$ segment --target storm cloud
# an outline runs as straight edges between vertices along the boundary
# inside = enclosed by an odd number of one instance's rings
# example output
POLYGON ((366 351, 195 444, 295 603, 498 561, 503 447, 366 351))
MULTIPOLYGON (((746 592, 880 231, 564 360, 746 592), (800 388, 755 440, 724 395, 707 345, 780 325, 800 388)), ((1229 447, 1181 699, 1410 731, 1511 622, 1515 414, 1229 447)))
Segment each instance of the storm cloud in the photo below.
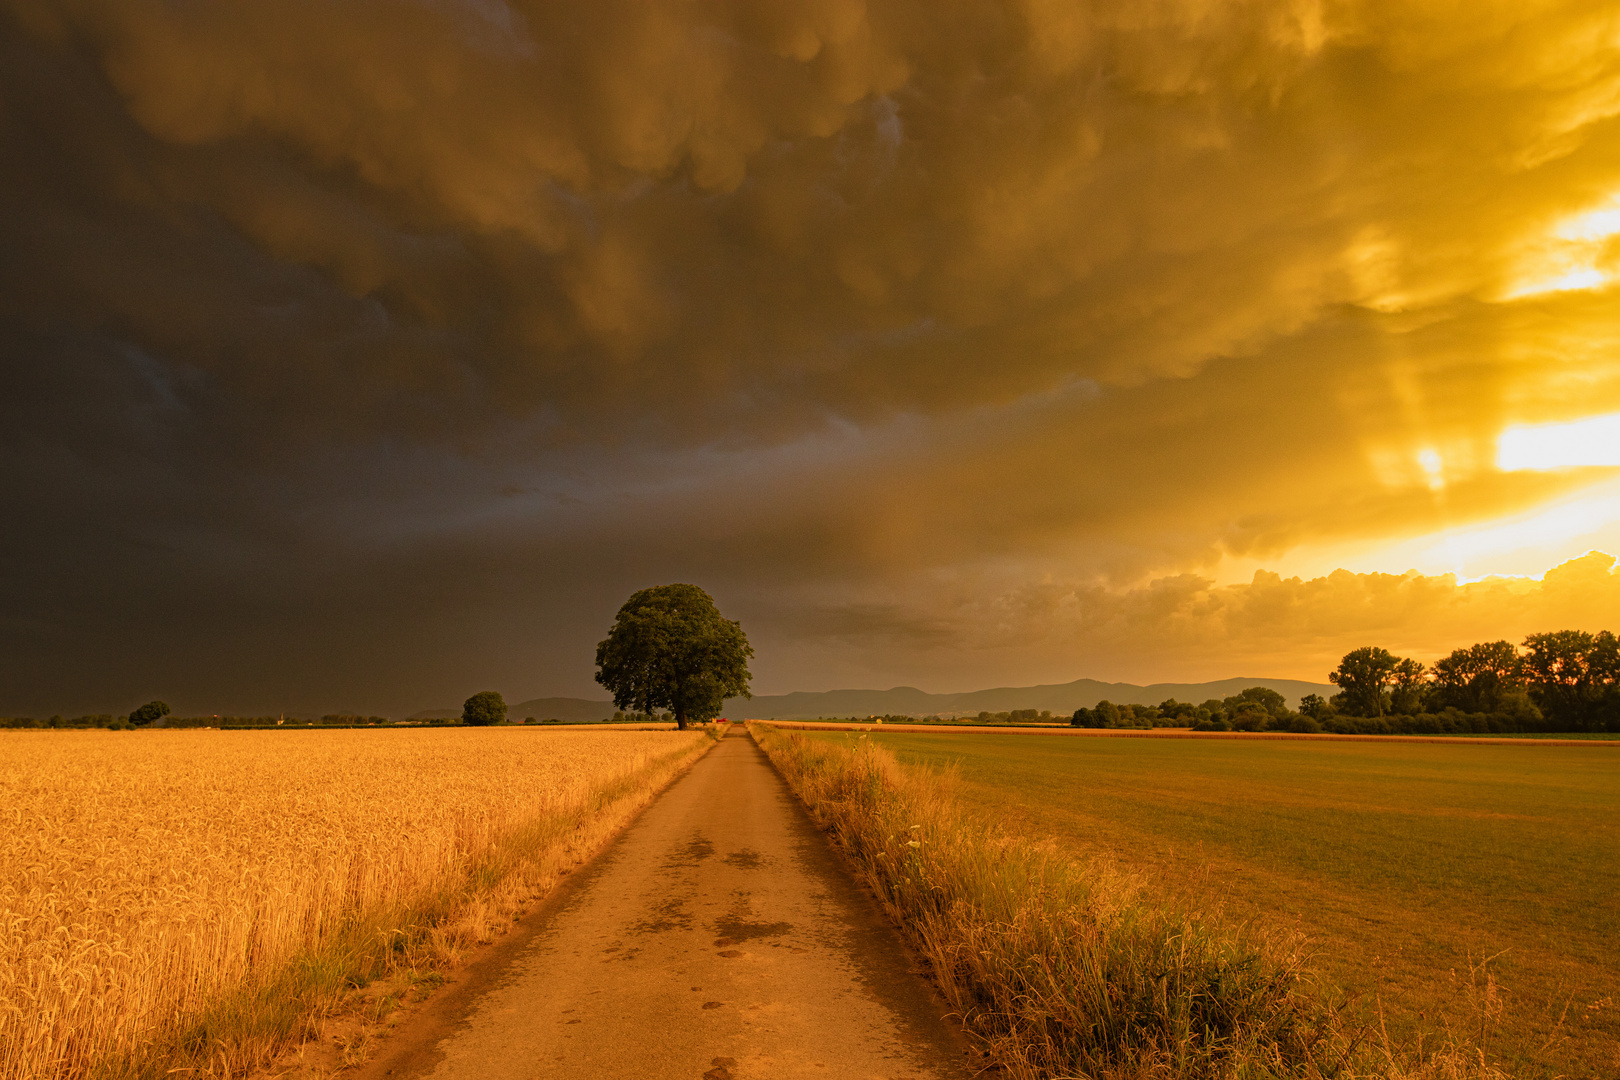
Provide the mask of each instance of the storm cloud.
MULTIPOLYGON (((1218 567, 1382 544, 1533 511, 1611 480, 1612 470, 1500 471, 1493 450, 1503 428, 1620 411, 1616 266, 1620 185, 1620 14, 1572 3, 1195 2, 598 2, 0 0, 0 447, 3 710, 120 709, 156 693, 192 709, 346 708, 399 713, 497 685, 511 697, 590 692, 590 650, 629 591, 658 581, 697 580, 755 635, 763 693, 872 681, 956 691, 991 682, 1277 674, 1316 678, 1328 646, 1233 620, 1270 587, 1217 584, 1218 567)), ((1492 624, 1325 586, 1311 594, 1312 625, 1353 627, 1370 604, 1411 651, 1445 651, 1492 624)), ((1607 617, 1592 595, 1546 616, 1581 626, 1607 617)))

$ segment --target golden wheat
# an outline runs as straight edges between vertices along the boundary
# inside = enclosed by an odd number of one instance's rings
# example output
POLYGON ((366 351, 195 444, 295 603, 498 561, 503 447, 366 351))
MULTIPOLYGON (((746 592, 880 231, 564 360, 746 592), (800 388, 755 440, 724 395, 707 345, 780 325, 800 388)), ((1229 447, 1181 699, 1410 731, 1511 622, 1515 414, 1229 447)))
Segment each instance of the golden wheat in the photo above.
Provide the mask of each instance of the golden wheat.
POLYGON ((364 912, 399 909, 463 881, 492 849, 520 829, 592 808, 604 790, 684 748, 698 749, 701 732, 475 730, 280 732, 8 733, 0 737, 0 1079, 83 1076, 108 1054, 127 1053, 189 1012, 309 951, 364 912))

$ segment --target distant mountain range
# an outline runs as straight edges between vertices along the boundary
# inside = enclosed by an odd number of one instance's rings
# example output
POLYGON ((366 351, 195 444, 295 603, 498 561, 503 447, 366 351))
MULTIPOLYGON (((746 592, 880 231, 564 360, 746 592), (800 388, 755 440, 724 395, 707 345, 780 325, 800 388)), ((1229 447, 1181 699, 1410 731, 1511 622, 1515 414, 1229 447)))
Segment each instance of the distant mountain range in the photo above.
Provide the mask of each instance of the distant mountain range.
MULTIPOLYGON (((1302 696, 1312 693, 1327 697, 1337 691, 1332 685, 1295 680, 1256 678, 1234 678, 1200 683, 1158 683, 1145 686, 1083 679, 1064 684, 998 688, 955 694, 931 694, 912 687, 898 687, 887 690, 834 690, 727 700, 725 714, 733 719, 752 718, 804 719, 824 717, 921 714, 971 714, 1033 708, 1063 715, 1106 699, 1118 704, 1157 704, 1169 698, 1196 703, 1231 696, 1249 687, 1262 686, 1278 691, 1295 707, 1302 696)), ((519 721, 528 717, 566 721, 595 721, 610 718, 614 710, 611 701, 551 696, 510 705, 508 717, 519 721)), ((458 709, 437 709, 415 714, 412 719, 460 716, 458 709)))
POLYGON ((1047 710, 1055 714, 1071 714, 1080 707, 1092 707, 1105 698, 1115 703, 1155 705, 1169 698, 1197 703, 1213 698, 1223 698, 1253 686, 1265 686, 1280 692, 1294 706, 1304 694, 1331 695, 1336 687, 1297 680, 1235 678, 1201 683, 1159 683, 1146 686, 1084 679, 1064 684, 998 688, 955 694, 930 694, 912 687, 898 687, 888 690, 843 690, 756 697, 751 700, 732 699, 725 704, 732 713, 761 718, 804 718, 866 715, 1000 712, 1021 709, 1047 710))

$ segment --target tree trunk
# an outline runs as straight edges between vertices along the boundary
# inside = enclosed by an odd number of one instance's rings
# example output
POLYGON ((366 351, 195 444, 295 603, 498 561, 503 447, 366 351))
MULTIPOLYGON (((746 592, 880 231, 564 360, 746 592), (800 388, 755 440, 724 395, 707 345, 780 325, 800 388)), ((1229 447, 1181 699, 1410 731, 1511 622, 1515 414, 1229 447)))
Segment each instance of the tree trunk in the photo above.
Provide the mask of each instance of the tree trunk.
POLYGON ((678 730, 682 731, 686 730, 686 720, 684 711, 677 711, 675 715, 678 730))

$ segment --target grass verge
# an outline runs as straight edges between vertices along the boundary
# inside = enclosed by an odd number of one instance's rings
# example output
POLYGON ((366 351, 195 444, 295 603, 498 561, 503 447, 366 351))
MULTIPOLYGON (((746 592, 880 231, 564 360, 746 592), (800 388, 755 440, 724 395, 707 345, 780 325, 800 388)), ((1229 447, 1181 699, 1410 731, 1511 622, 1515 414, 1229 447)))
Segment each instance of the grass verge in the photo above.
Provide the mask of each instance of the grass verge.
POLYGON ((1297 937, 1270 935, 1148 896, 1137 881, 1104 860, 1079 861, 1047 846, 976 825, 953 798, 950 774, 903 767, 869 738, 815 739, 750 724, 754 736, 817 819, 853 858, 861 874, 931 966, 937 984, 989 1056, 1014 1077, 1082 1077, 1088 1080, 1218 1080, 1280 1077, 1462 1080, 1500 1076, 1461 1033, 1427 1047, 1400 1050, 1378 1032, 1349 1027, 1332 988, 1320 983, 1304 964, 1297 937))
POLYGON ((1104 856, 1130 866, 1155 893, 1186 897, 1186 905, 1299 929, 1310 941, 1311 967, 1353 996, 1351 1019, 1377 1026, 1382 1018, 1397 1043, 1426 1041, 1469 1020, 1470 969, 1488 959, 1502 1008, 1483 1043, 1494 1061, 1520 1080, 1620 1077, 1620 896, 1620 761, 1602 748, 1377 742, 1055 739, 875 731, 871 737, 908 767, 952 770, 957 802, 978 820, 1050 841, 1074 857, 1104 856))
POLYGON ((320 949, 298 955, 258 980, 234 988, 205 1008, 154 1032, 134 1050, 101 1059, 90 1071, 91 1080, 157 1080, 175 1075, 216 1078, 244 1077, 273 1064, 278 1076, 302 1044, 321 1035, 325 1023, 339 1017, 353 1021, 334 1066, 360 1065, 391 1013, 399 1004, 437 988, 470 947, 499 937, 528 906, 545 896, 567 872, 594 853, 676 776, 712 747, 717 732, 710 726, 710 738, 652 760, 641 770, 595 790, 584 802, 505 834, 470 863, 460 880, 403 906, 357 913, 334 933, 324 936, 320 949), (382 992, 362 993, 382 981, 382 992))

